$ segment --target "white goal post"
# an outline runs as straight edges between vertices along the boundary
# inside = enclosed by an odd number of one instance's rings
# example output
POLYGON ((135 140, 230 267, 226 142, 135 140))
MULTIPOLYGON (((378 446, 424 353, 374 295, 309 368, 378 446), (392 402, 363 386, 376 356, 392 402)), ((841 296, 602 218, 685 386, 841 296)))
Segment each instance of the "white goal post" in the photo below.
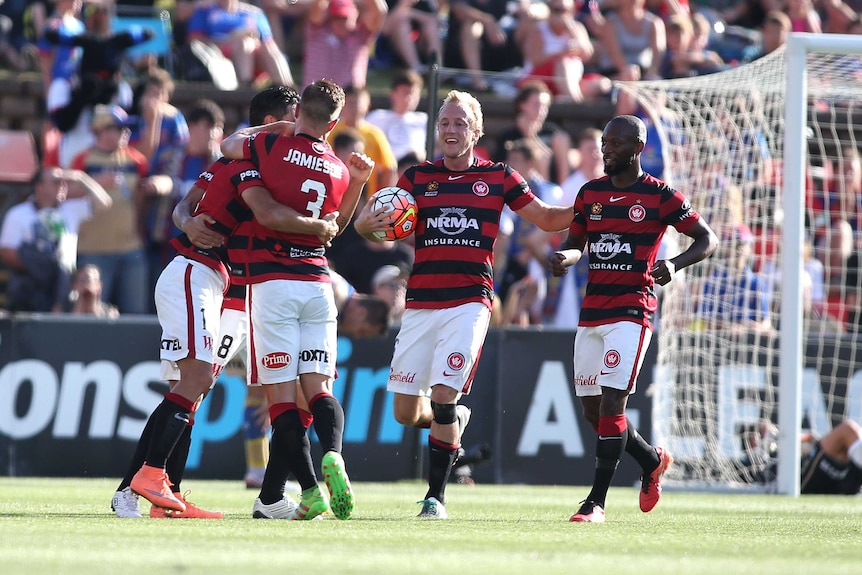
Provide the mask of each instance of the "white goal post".
POLYGON ((655 128, 662 145, 664 172, 658 175, 686 194, 719 235, 722 244, 715 256, 689 269, 664 293, 657 339, 659 360, 654 374, 642 374, 641 388, 652 394, 652 442, 669 448, 678 462, 668 473, 668 484, 691 488, 768 491, 795 496, 799 495, 802 428, 819 437, 844 418, 862 419, 862 347, 856 341, 862 334, 862 293, 858 259, 852 268, 849 256, 862 250, 862 62, 862 36, 790 34, 786 47, 751 63, 717 74, 686 79, 617 84, 622 97, 639 103, 639 115, 655 128))

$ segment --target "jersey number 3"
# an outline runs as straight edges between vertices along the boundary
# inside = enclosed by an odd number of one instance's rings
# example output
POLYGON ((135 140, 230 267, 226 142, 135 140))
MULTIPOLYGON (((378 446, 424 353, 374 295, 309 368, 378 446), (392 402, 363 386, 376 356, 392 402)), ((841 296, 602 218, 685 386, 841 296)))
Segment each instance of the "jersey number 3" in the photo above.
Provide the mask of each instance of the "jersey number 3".
POLYGON ((305 193, 316 192, 317 196, 316 200, 308 202, 306 208, 312 215, 315 218, 319 218, 326 195, 326 188, 323 182, 310 179, 306 179, 301 186, 301 191, 305 193))

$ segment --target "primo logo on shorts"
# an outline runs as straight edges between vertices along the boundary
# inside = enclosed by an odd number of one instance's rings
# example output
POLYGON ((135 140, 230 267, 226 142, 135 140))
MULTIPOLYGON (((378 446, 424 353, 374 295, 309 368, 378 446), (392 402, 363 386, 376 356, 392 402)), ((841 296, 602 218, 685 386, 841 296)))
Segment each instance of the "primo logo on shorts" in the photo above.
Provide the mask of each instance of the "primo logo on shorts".
POLYGON ((274 370, 286 367, 291 364, 291 358, 289 354, 285 352, 274 352, 264 356, 261 361, 264 368, 274 370))

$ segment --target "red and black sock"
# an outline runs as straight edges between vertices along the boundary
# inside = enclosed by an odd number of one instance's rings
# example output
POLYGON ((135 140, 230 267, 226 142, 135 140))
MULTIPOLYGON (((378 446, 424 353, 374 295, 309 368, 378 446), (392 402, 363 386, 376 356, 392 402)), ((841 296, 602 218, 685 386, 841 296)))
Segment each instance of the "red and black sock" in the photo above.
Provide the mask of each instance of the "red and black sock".
POLYGON ((155 467, 165 468, 167 459, 189 424, 190 416, 194 406, 193 402, 178 394, 170 392, 165 395, 163 400, 152 415, 156 418, 156 426, 152 440, 147 451, 146 464, 155 467))
POLYGON ((458 450, 458 445, 442 442, 429 435, 429 488, 424 499, 434 497, 441 503, 445 503, 445 490, 450 476, 451 470, 457 456, 458 450))
POLYGON ((651 473, 660 465, 660 459, 654 447, 651 445, 641 436, 628 418, 626 418, 627 434, 625 444, 625 452, 632 456, 638 463, 645 474, 651 473))
POLYGON ((610 416, 601 416, 599 420, 596 454, 596 468, 592 490, 586 499, 605 507, 607 493, 613 478, 621 456, 624 451, 627 436, 625 414, 610 416))

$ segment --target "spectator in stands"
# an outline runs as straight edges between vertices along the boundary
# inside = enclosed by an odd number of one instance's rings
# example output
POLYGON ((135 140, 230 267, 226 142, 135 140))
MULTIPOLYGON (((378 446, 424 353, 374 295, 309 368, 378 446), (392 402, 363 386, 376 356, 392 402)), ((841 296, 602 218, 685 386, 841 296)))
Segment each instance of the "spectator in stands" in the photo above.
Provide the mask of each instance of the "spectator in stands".
POLYGON ((666 50, 665 26, 661 18, 647 11, 645 7, 645 0, 619 0, 615 10, 608 13, 599 34, 599 38, 604 49, 599 61, 599 69, 602 74, 618 80, 630 81, 644 79, 649 80, 660 79, 659 68, 666 50))
POLYGON ((506 154, 506 142, 522 139, 529 139, 538 145, 539 154, 536 158, 536 170, 544 179, 554 182, 564 181, 570 173, 568 156, 571 140, 567 132, 556 124, 546 121, 551 102, 551 94, 544 82, 532 81, 521 86, 514 100, 515 116, 515 124, 502 132, 498 138, 495 158, 502 161, 506 154))
POLYGON ((82 223, 91 217, 110 208, 112 200, 101 186, 85 173, 74 170, 64 170, 54 167, 41 167, 33 179, 34 194, 24 202, 12 207, 5 215, 0 233, 0 260, 12 271, 7 287, 7 307, 13 311, 47 312, 60 310, 69 292, 71 275, 74 270, 77 256, 78 232, 82 223))
POLYGON ((586 99, 592 99, 610 92, 612 86, 609 78, 596 74, 584 75, 584 63, 592 57, 594 49, 586 27, 574 18, 575 0, 550 0, 548 17, 537 21, 525 34, 523 49, 525 62, 524 71, 526 80, 535 79, 545 82, 554 97, 566 101, 580 102, 586 99))
POLYGON ((0 68, 8 68, 14 71, 40 71, 39 64, 38 51, 35 46, 30 43, 35 41, 32 29, 28 31, 28 20, 31 27, 37 29, 41 35, 46 19, 46 0, 6 0, 0 4, 0 68))
POLYGON ((375 163, 374 169, 366 185, 365 193, 366 197, 383 187, 394 185, 396 181, 396 174, 397 162, 389 141, 383 131, 377 126, 366 120, 370 104, 370 95, 366 88, 349 85, 344 87, 345 103, 341 113, 340 120, 326 138, 336 148, 335 142, 339 135, 349 129, 358 133, 358 137, 363 143, 364 153, 370 157, 375 163))
POLYGON ((822 29, 820 17, 814 7, 811 0, 785 0, 785 10, 791 21, 791 31, 796 32, 821 33, 822 29))
MULTIPOLYGON (((189 140, 189 128, 183 113, 169 102, 175 89, 173 81, 167 70, 154 68, 147 73, 139 86, 136 110, 140 117, 140 123, 131 131, 130 144, 148 160, 148 176, 139 186, 137 213, 149 271, 148 293, 152 293, 159 274, 175 254, 169 243, 175 231, 171 216, 173 209, 186 190, 177 187, 189 140)), ((154 303, 149 303, 148 312, 155 313, 154 303)))
MULTIPOLYGON (((504 322, 519 325, 540 324, 540 309, 546 293, 546 267, 544 263, 547 256, 546 244, 531 241, 531 237, 538 228, 506 208, 503 212, 512 222, 505 244, 507 248, 505 257, 500 260, 504 267, 498 284, 495 280, 496 291, 504 303, 504 322)), ((506 164, 522 175, 535 195, 544 202, 553 205, 558 205, 562 195, 560 187, 544 179, 536 169, 536 160, 542 152, 533 140, 519 139, 506 143, 506 164)))
POLYGON ((844 34, 857 33, 852 30, 853 25, 860 21, 859 14, 848 4, 840 0, 821 0, 817 4, 823 15, 823 32, 834 34, 839 33, 844 34))
POLYGON ((89 264, 77 269, 72 280, 72 287, 62 311, 66 313, 88 315, 105 318, 115 318, 119 316, 119 312, 115 306, 102 301, 102 283, 100 270, 97 266, 89 264))
POLYGON ((372 278, 372 294, 388 304, 390 324, 395 326, 400 325, 402 316, 405 309, 406 303, 407 273, 398 266, 386 265, 379 268, 372 278))
POLYGON ((743 62, 750 62, 772 53, 785 44, 792 27, 790 19, 785 13, 778 10, 774 10, 769 12, 764 19, 761 31, 761 41, 759 45, 750 47, 744 51, 743 62))
POLYGON ((199 4, 189 19, 187 31, 188 40, 199 40, 217 45, 225 56, 232 61, 237 74, 237 78, 242 85, 251 85, 258 70, 266 73, 273 84, 291 86, 294 82, 286 58, 274 41, 270 25, 264 14, 259 8, 237 0, 217 0, 212 3, 199 4))
POLYGON ((387 0, 388 10, 382 31, 389 44, 394 50, 401 63, 414 71, 423 73, 428 65, 441 62, 442 54, 440 20, 438 14, 439 8, 437 0, 387 0))
MULTIPOLYGON (((38 44, 44 84, 46 90, 51 84, 52 80, 59 78, 70 80, 76 76, 82 51, 79 47, 74 46, 69 42, 58 42, 55 47, 43 37, 38 44)), ((67 39, 85 33, 85 24, 80 18, 82 7, 82 0, 56 0, 54 12, 46 23, 46 30, 54 30, 60 39, 67 39)))
POLYGON ((719 252, 713 260, 713 267, 703 286, 702 295, 697 305, 697 314, 704 327, 733 332, 750 332, 768 334, 775 334, 770 314, 771 306, 771 294, 767 283, 753 271, 750 264, 753 252, 753 237, 747 226, 740 225, 727 232, 719 243, 719 252))
MULTIPOLYGON (((69 131, 76 123, 82 110, 100 104, 108 104, 116 100, 120 95, 120 89, 129 90, 128 86, 122 78, 120 70, 124 54, 127 49, 147 41, 153 36, 154 31, 138 26, 116 33, 112 33, 110 9, 107 5, 87 4, 84 8, 83 13, 86 32, 72 37, 61 35, 57 29, 47 29, 43 38, 52 45, 66 47, 77 46, 82 49, 82 55, 78 70, 72 82, 71 96, 69 104, 60 109, 52 110, 51 116, 56 126, 63 132, 69 131)), ((58 82, 71 79, 54 79, 52 86, 58 82)))
POLYGON ((744 28, 753 29, 758 29, 762 27, 769 12, 776 10, 780 11, 784 4, 783 0, 735 0, 732 4, 719 11, 720 18, 726 23, 730 25, 736 25, 744 28))
POLYGON ((149 297, 147 264, 139 229, 138 205, 139 201, 138 185, 148 174, 148 162, 142 154, 128 145, 129 127, 135 123, 119 106, 97 106, 94 111, 91 127, 95 135, 94 147, 83 152, 73 160, 73 167, 89 174, 103 186, 113 201, 111 208, 97 215, 82 225, 79 235, 78 265, 94 264, 100 269, 104 283, 103 300, 115 304, 122 314, 146 312, 149 297))
POLYGON ((338 335, 356 338, 371 337, 379 337, 387 334, 390 327, 389 316, 390 310, 388 304, 380 298, 374 295, 360 293, 344 278, 336 272, 330 270, 334 300, 338 315, 338 335))
POLYGON ((351 85, 365 87, 370 51, 382 29, 387 11, 385 0, 361 0, 361 11, 353 0, 312 0, 306 19, 305 34, 303 87, 321 78, 328 78, 342 86, 351 85))
POLYGON ((695 43, 694 23, 691 17, 686 14, 675 14, 670 16, 666 24, 667 36, 667 49, 660 67, 660 75, 666 79, 683 78, 713 73, 721 70, 724 66, 724 62, 717 53, 698 47, 695 43))
POLYGON ((527 21, 525 3, 516 3, 505 0, 451 0, 449 11, 449 26, 444 48, 444 63, 447 67, 464 69, 468 71, 473 92, 489 92, 490 86, 482 71, 500 71, 507 70, 523 65, 523 58, 520 46, 522 41, 525 28, 519 25, 527 21))
POLYGON ((389 141, 396 159, 400 159, 411 152, 423 161, 426 156, 426 145, 428 117, 427 113, 417 110, 424 82, 421 76, 413 70, 402 70, 395 73, 392 78, 389 95, 390 109, 377 109, 370 112, 367 117, 368 122, 381 129, 389 141))

